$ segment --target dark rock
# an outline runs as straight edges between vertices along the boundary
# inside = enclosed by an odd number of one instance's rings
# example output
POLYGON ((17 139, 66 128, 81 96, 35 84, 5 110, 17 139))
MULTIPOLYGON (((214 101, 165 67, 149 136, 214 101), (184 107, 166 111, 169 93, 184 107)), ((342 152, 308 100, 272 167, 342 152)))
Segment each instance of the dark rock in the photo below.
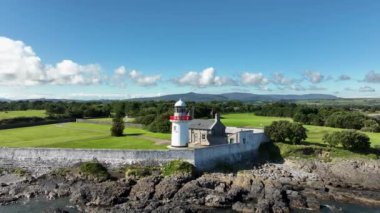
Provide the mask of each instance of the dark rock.
POLYGON ((183 185, 184 184, 189 181, 190 181, 191 177, 185 176, 172 176, 168 177, 165 177, 161 182, 156 185, 155 190, 154 198, 161 200, 164 199, 168 199, 172 198, 183 185))
POLYGON ((157 176, 147 176, 149 177, 145 177, 137 181, 136 186, 135 184, 130 192, 129 197, 130 200, 141 201, 146 201, 152 198, 154 194, 156 185, 161 179, 161 177, 157 176))

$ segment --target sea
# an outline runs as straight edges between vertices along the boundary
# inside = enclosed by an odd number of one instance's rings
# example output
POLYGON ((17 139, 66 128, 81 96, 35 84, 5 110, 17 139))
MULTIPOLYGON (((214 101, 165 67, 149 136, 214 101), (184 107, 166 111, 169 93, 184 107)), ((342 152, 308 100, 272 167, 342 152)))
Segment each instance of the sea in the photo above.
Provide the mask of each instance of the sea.
MULTIPOLYGON (((79 211, 73 206, 69 202, 69 198, 59 198, 61 199, 52 200, 38 199, 26 200, 20 203, 3 206, 0 206, 0 213, 39 213, 43 212, 48 209, 52 209, 59 208, 69 212, 70 213, 78 213, 79 211)), ((344 203, 333 201, 321 201, 321 207, 320 212, 323 213, 376 213, 380 213, 380 207, 374 207, 356 204, 344 203)), ((228 209, 219 209, 211 212, 224 213, 232 213, 236 211, 228 209)), ((302 210, 292 209, 291 212, 294 213, 307 213, 307 210, 302 210)))

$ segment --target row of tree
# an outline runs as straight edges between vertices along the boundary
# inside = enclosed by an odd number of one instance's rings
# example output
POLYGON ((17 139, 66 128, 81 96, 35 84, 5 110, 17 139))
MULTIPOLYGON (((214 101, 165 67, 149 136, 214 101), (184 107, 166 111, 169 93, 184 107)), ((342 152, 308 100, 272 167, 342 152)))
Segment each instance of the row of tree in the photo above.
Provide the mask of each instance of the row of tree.
POLYGON ((380 121, 373 118, 367 116, 356 109, 352 109, 347 107, 316 106, 302 105, 298 105, 294 103, 275 103, 271 104, 267 104, 259 107, 255 112, 258 115, 268 116, 291 117, 294 121, 299 122, 303 124, 312 125, 324 126, 348 129, 353 129, 371 132, 380 132, 380 121))
MULTIPOLYGON (((322 140, 330 146, 333 147, 341 147, 344 149, 356 152, 364 152, 370 150, 370 140, 368 136, 362 133, 355 130, 344 130, 325 134, 322 140)), ((278 121, 274 121, 271 125, 265 127, 264 132, 269 138, 273 142, 288 142, 292 144, 299 144, 303 141, 307 139, 307 130, 299 123, 295 122, 291 122, 283 120, 278 121)))

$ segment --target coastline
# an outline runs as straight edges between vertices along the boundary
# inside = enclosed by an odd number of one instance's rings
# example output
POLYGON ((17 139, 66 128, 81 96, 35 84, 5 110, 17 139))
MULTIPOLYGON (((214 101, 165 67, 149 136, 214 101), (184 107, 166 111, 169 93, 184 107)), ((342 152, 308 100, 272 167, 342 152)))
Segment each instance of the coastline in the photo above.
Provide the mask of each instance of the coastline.
POLYGON ((69 198, 72 205, 85 212, 179 212, 199 212, 218 209, 231 209, 241 212, 288 212, 292 209, 318 211, 321 207, 321 201, 325 200, 366 205, 380 208, 380 183, 376 177, 380 177, 380 160, 365 160, 361 159, 351 160, 336 159, 331 162, 325 162, 313 159, 293 160, 285 160, 282 164, 266 163, 233 173, 208 172, 198 176, 184 175, 169 176, 165 177, 155 174, 144 177, 124 177, 115 173, 111 179, 103 181, 68 173, 60 173, 52 171, 38 176, 32 176, 29 171, 23 174, 17 174, 17 170, 2 170, 0 178, 1 189, 0 196, 0 205, 8 205, 16 203, 24 199, 43 198, 50 200, 61 198, 69 198))

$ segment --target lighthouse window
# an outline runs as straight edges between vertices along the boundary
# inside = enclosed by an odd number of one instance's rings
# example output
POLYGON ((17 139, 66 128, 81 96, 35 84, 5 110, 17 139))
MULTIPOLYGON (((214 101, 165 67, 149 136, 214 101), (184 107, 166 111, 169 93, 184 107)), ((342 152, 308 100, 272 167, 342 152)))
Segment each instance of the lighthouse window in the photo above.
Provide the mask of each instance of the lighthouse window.
POLYGON ((176 126, 173 126, 173 130, 176 131, 176 126))

